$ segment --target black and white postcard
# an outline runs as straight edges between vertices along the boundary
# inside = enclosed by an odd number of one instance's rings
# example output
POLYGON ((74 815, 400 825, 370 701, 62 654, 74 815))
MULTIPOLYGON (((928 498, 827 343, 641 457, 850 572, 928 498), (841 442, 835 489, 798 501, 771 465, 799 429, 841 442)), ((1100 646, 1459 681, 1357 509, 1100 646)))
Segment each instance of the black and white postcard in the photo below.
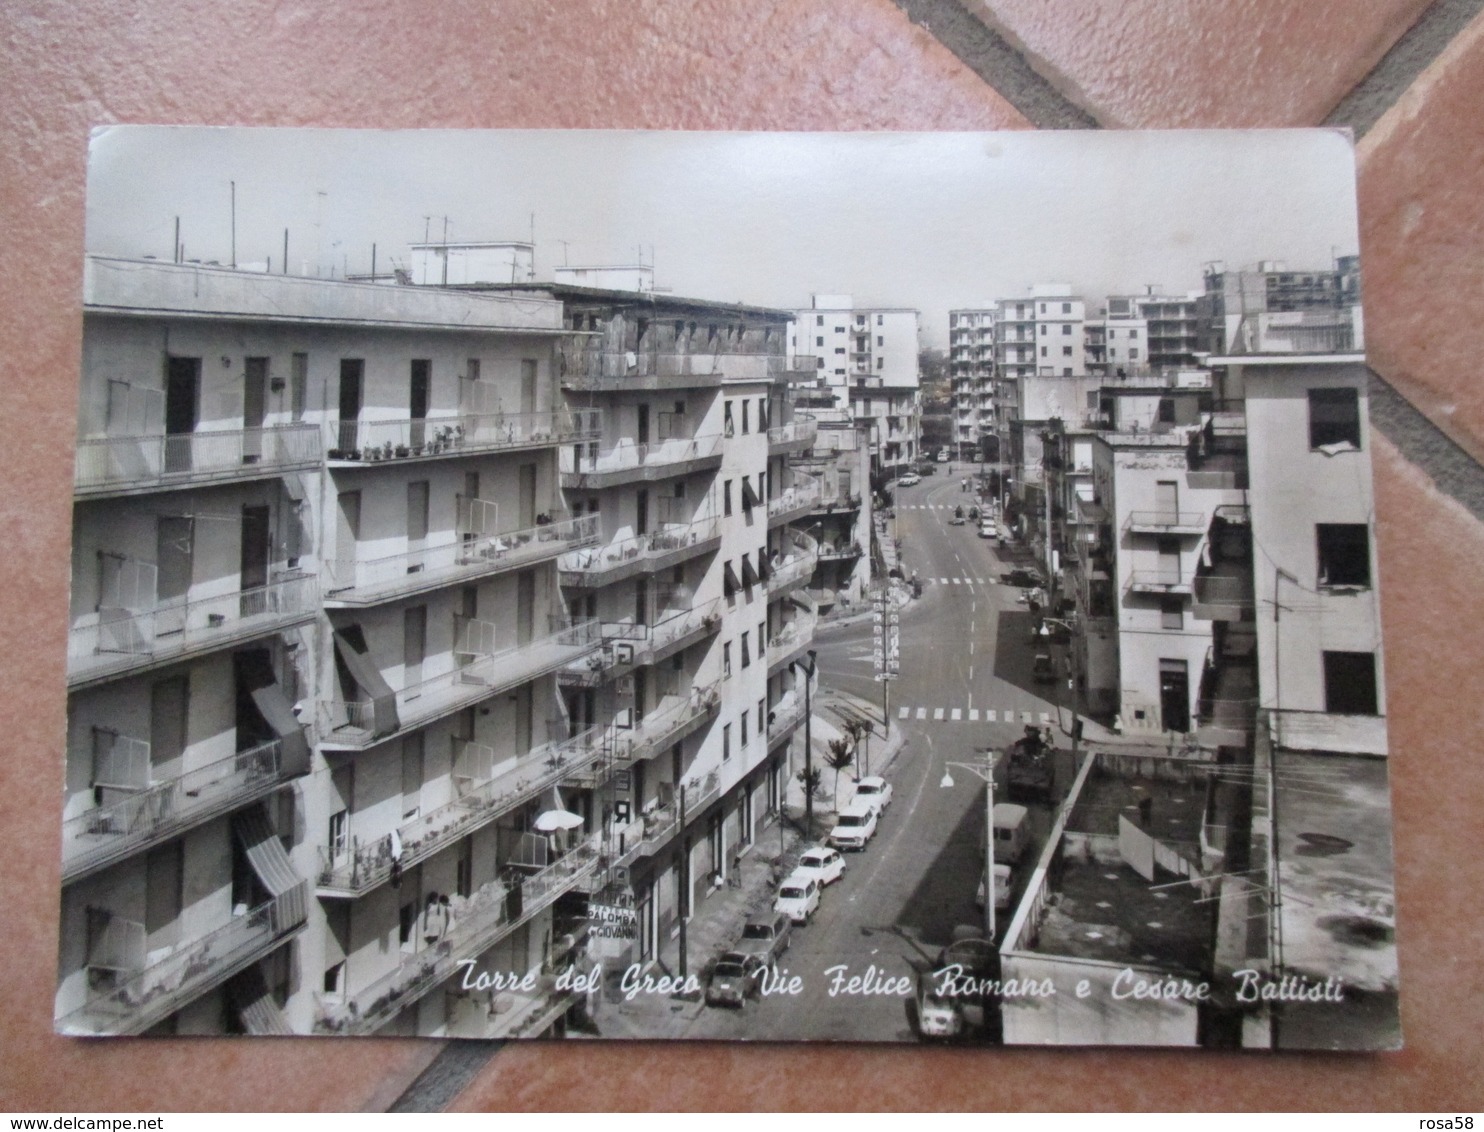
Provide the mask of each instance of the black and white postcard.
POLYGON ((64 1035, 415 1035, 457 1038, 820 1040, 960 1044, 1379 1050, 1400 1046, 1386 707, 1352 141, 1337 131, 880 134, 354 131, 115 127, 94 134, 90 159, 75 475, 55 1026, 64 1035))

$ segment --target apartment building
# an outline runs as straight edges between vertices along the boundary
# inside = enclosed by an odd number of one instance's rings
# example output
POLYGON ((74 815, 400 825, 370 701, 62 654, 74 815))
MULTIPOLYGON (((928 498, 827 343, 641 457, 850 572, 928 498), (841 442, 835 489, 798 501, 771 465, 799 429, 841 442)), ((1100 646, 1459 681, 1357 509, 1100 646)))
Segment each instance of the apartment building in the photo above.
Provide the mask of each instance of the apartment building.
POLYGON ((814 496, 804 516, 793 525, 817 546, 815 570, 808 584, 809 594, 822 614, 841 602, 849 604, 864 600, 870 589, 873 570, 872 539, 874 506, 871 489, 870 431, 866 423, 829 419, 819 422, 812 445, 793 459, 796 480, 814 496))
POLYGON ((985 438, 995 435, 995 306, 986 302, 979 307, 949 311, 949 339, 948 364, 952 395, 953 437, 957 450, 963 455, 983 452, 985 438))
POLYGON ((87 264, 76 496, 57 1026, 67 1033, 395 1033, 498 1038, 559 1030, 575 999, 537 980, 499 1000, 461 988, 464 965, 521 975, 554 971, 585 952, 589 897, 629 901, 644 911, 631 951, 641 959, 777 810, 803 696, 790 665, 809 645, 817 543, 788 524, 807 515, 819 492, 788 466, 813 440, 812 421, 792 419, 783 353, 784 312, 714 307, 700 330, 677 330, 602 302, 573 310, 571 294, 361 284, 91 256, 87 264))
POLYGON ((919 371, 919 312, 909 308, 856 308, 850 295, 813 295, 810 308, 795 311, 787 332, 789 356, 812 356, 816 372, 812 401, 819 407, 833 409, 835 413, 820 412, 821 419, 830 415, 865 423, 870 427, 872 474, 880 481, 894 478, 909 469, 917 460, 920 410, 919 371))
MULTIPOLYGON (((1336 333, 1345 333, 1344 327, 1359 326, 1360 279, 1358 256, 1339 257, 1326 269, 1290 269, 1283 260, 1266 260, 1244 269, 1230 269, 1222 260, 1206 263, 1203 274, 1204 291, 1197 304, 1201 350, 1222 356, 1253 350, 1257 345, 1243 336, 1253 327, 1252 315, 1284 312, 1296 317, 1283 323, 1301 326, 1307 313, 1319 326, 1337 327, 1336 333), (1346 317, 1337 323, 1334 312, 1343 312, 1346 317)), ((1328 341, 1318 340, 1305 345, 1319 353, 1327 349, 1349 351, 1357 339, 1328 341)))

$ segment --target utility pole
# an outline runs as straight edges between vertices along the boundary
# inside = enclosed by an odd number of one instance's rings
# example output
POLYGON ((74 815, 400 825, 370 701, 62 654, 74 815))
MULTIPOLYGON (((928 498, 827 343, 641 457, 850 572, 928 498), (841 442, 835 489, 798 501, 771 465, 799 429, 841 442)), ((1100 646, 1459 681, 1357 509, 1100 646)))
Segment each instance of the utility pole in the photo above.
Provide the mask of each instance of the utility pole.
POLYGON ((813 834, 813 792, 811 788, 812 778, 812 685, 816 667, 817 650, 811 649, 807 653, 809 660, 809 665, 805 672, 805 699, 806 707, 804 724, 805 730, 805 765, 803 781, 806 807, 805 834, 806 839, 811 838, 813 834))
POLYGON ((681 845, 680 876, 681 902, 679 925, 679 957, 678 968, 680 977, 684 979, 687 974, 687 922, 690 912, 691 900, 690 877, 690 844, 686 832, 686 786, 682 781, 678 784, 679 806, 678 815, 681 845))
POLYGON ((993 750, 986 750, 984 763, 949 762, 945 764, 945 772, 940 782, 940 788, 950 789, 955 785, 950 769, 960 769, 974 774, 986 784, 985 872, 985 926, 989 942, 994 944, 997 932, 995 898, 993 809, 995 756, 993 750))

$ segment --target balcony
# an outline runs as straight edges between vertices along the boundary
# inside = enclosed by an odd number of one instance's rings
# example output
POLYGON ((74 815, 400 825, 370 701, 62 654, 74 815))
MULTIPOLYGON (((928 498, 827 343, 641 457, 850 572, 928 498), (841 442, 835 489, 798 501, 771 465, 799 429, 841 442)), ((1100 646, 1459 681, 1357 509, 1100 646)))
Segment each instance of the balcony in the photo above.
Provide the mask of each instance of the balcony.
POLYGON ((459 905, 454 914, 454 927, 443 940, 431 948, 405 956, 391 971, 337 1003, 321 1002, 321 1013, 315 1024, 316 1034, 372 1034, 439 986, 460 975, 459 963, 477 958, 515 929, 552 905, 561 895, 576 888, 599 864, 595 845, 584 843, 532 874, 507 867, 505 878, 485 884, 459 905))
POLYGON ((812 576, 819 560, 819 547, 813 538, 802 532, 790 529, 785 532, 786 543, 783 555, 775 561, 770 562, 767 589, 770 598, 782 595, 799 586, 807 583, 812 576))
POLYGON ((564 782, 582 789, 594 789, 606 782, 616 764, 625 766, 664 754, 715 716, 721 704, 720 681, 704 686, 693 686, 684 694, 668 694, 661 697, 657 705, 643 716, 637 726, 627 729, 611 729, 606 744, 608 758, 594 761, 566 776, 564 782))
POLYGON ((812 643, 818 615, 813 612, 800 609, 788 623, 768 639, 768 667, 770 676, 781 670, 791 662, 800 658, 812 643))
POLYGON ((819 357, 815 355, 798 355, 786 360, 784 364, 784 371, 790 383, 813 383, 819 375, 820 370, 819 357))
POLYGON ((1172 572, 1156 570, 1137 570, 1130 573, 1126 586, 1127 592, 1160 595, 1188 595, 1192 593, 1193 579, 1186 577, 1182 578, 1178 572, 1172 572))
POLYGON ((857 543, 843 541, 838 545, 826 542, 821 544, 818 555, 818 561, 840 561, 862 557, 863 548, 857 543))
MULTIPOLYGON (((599 644, 599 623, 595 620, 572 622, 551 618, 556 628, 548 636, 476 656, 472 662, 407 686, 395 692, 397 732, 406 732, 559 669, 592 651, 599 644)), ((320 743, 324 750, 362 750, 388 737, 376 729, 376 704, 372 701, 321 701, 319 705, 320 743)))
POLYGON ((1123 529, 1125 533, 1165 535, 1199 535, 1206 532, 1207 520, 1205 512, 1181 512, 1169 510, 1148 511, 1131 511, 1126 518, 1123 529))
MULTIPOLYGON (((652 443, 635 443, 627 439, 618 440, 609 450, 592 453, 580 448, 575 452, 575 468, 561 472, 562 487, 570 489, 594 490, 631 482, 649 482, 721 466, 723 436, 719 433, 695 437, 679 437, 652 443)), ((563 452, 563 461, 573 459, 572 453, 563 452)))
POLYGON ((1191 613, 1196 619, 1214 621, 1237 621, 1251 618, 1256 610, 1252 577, 1244 571, 1227 574, 1197 575, 1193 580, 1194 599, 1191 613))
POLYGON ((802 452, 812 447, 817 437, 817 423, 813 417, 799 417, 785 425, 769 428, 767 432, 770 455, 788 454, 802 452))
POLYGON ((496 451, 551 447, 564 443, 597 439, 601 431, 601 411, 588 409, 575 411, 559 410, 518 414, 498 412, 466 413, 417 419, 335 421, 326 423, 326 457, 333 467, 356 467, 450 458, 496 451))
POLYGON ((1244 453, 1218 453, 1211 455, 1204 455, 1192 460, 1186 476, 1187 486, 1193 489, 1212 490, 1247 490, 1250 482, 1248 462, 1244 453))
POLYGON ((1271 355, 1309 355, 1364 354, 1364 344, 1347 312, 1263 312, 1243 316, 1229 344, 1227 354, 1236 357, 1271 355))
POLYGON ((363 606, 394 600, 444 586, 460 584, 551 561, 568 552, 596 544, 600 533, 600 516, 591 514, 496 535, 454 531, 455 541, 376 559, 324 563, 328 584, 324 605, 331 608, 363 606))
POLYGON ((112 989, 93 995, 85 1004, 57 1019, 57 1031, 74 1036, 121 1035, 142 1033, 262 957, 306 923, 306 882, 301 881, 290 890, 238 916, 205 936, 177 946, 158 961, 145 965, 143 924, 138 924, 135 945, 124 948, 133 962, 112 969, 121 982, 112 989))
MULTIPOLYGON (((626 866, 638 858, 652 856, 670 842, 681 829, 678 802, 673 801, 650 810, 642 815, 643 837, 613 863, 619 866, 626 866)), ((694 822, 721 793, 719 772, 711 771, 702 778, 687 779, 684 785, 687 823, 694 822)))
MULTIPOLYGON (((113 799, 63 822, 62 881, 67 884, 211 819, 254 802, 308 771, 307 767, 285 768, 282 740, 275 739, 174 777, 137 787, 100 784, 93 788, 101 797, 113 799)), ((129 741, 143 756, 142 778, 148 774, 148 743, 129 741)))
POLYGON ((770 749, 785 740, 803 723, 805 711, 805 702, 802 696, 795 692, 787 692, 769 710, 767 729, 767 741, 770 749))
MULTIPOLYGON (((151 601, 132 609, 123 598, 118 606, 105 607, 85 623, 73 627, 69 633, 68 685, 73 689, 217 650, 312 620, 318 608, 318 586, 316 577, 294 572, 264 586, 207 597, 155 604, 151 601)), ((114 558, 134 569, 140 594, 151 594, 154 588, 154 566, 114 558)))
MULTIPOLYGON (((493 750, 480 744, 468 743, 455 770, 456 797, 448 803, 396 828, 396 835, 402 851, 396 861, 403 870, 422 861, 516 809, 539 798, 548 789, 579 773, 602 755, 601 732, 591 728, 572 738, 541 744, 520 757, 513 768, 494 776, 486 769, 494 764, 493 750)), ((353 831, 343 853, 335 857, 322 847, 316 895, 326 898, 356 898, 389 880, 394 862, 391 832, 362 842, 353 831)))
POLYGON ((716 550, 720 544, 720 519, 714 515, 687 523, 667 523, 656 531, 563 554, 560 561, 560 581, 562 586, 598 588, 642 574, 667 569, 700 555, 716 550))
POLYGON ((96 498, 267 477, 318 467, 320 458, 319 427, 311 423, 296 423, 265 428, 203 431, 165 435, 96 438, 78 441, 75 465, 75 495, 80 498, 96 498))
MULTIPOLYGON (((568 341, 560 347, 561 383, 564 388, 575 391, 596 392, 649 391, 675 389, 716 388, 725 380, 745 380, 764 381, 798 372, 799 359, 791 363, 780 354, 712 352, 681 353, 650 351, 605 351, 581 342, 568 341)), ((817 371, 811 370, 808 377, 813 378, 817 371)))

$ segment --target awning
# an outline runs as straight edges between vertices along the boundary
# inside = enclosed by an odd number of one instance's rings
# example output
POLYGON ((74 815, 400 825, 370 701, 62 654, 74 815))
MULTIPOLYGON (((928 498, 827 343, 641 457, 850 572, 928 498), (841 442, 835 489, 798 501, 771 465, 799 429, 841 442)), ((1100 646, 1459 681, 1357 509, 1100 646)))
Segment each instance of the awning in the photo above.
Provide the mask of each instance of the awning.
POLYGON ((742 558, 742 581, 745 586, 753 586, 759 583, 760 579, 756 569, 753 567, 750 556, 745 554, 742 558))
POLYGON ((259 803, 233 815, 233 829, 255 874, 269 892, 280 901, 279 932, 303 922, 306 917, 304 880, 297 873, 282 843, 272 827, 265 804, 259 803))
POLYGON ((334 631, 337 656, 344 665, 363 696, 373 703, 373 735, 378 738, 396 732, 400 727, 395 695, 370 657, 360 625, 348 625, 334 631))
POLYGON ((742 587, 730 560, 724 562, 724 595, 731 598, 742 587))
POLYGON ((272 995, 260 965, 254 963, 236 975, 225 985, 229 1000, 247 1034, 257 1036, 285 1036, 293 1033, 272 995))
POLYGON ((279 685, 275 682, 250 692, 252 701, 269 727, 281 741, 280 769, 283 775, 305 775, 309 768, 309 748, 303 728, 279 685))
POLYGON ((758 505, 760 500, 749 479, 744 478, 742 485, 742 504, 745 509, 750 509, 758 505))

